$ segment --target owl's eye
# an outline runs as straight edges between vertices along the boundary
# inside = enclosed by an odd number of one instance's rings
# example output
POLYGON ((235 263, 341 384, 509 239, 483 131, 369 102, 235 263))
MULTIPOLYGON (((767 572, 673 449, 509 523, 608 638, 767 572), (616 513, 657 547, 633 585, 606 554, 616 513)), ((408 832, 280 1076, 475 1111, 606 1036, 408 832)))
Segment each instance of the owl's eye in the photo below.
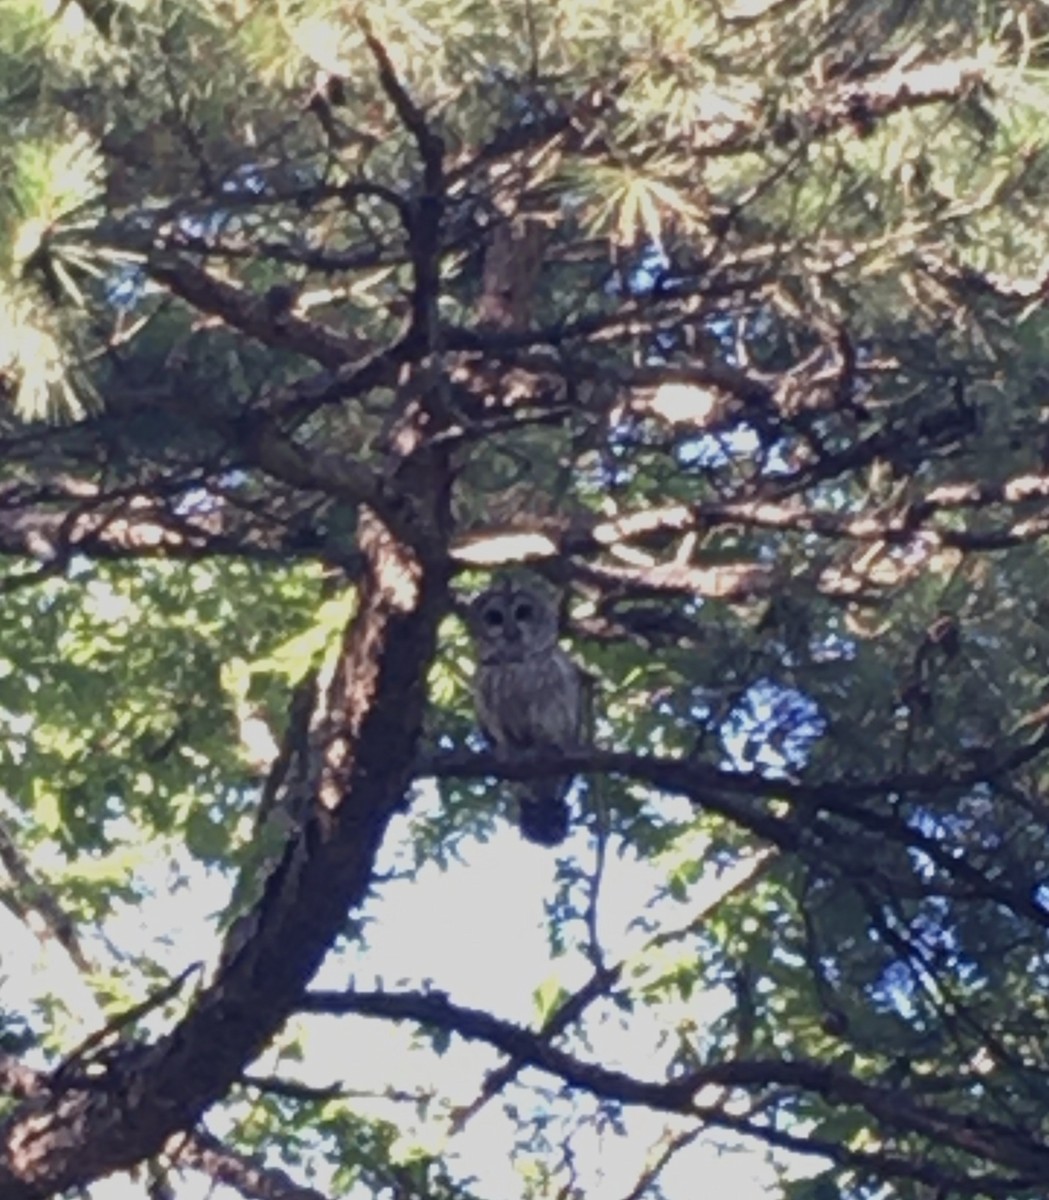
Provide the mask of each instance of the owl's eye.
POLYGON ((513 612, 514 620, 518 622, 525 622, 531 619, 533 615, 533 606, 527 602, 519 602, 515 607, 513 612))
POLYGON ((504 618, 502 611, 498 609, 494 608, 486 611, 483 615, 483 619, 486 625, 492 628, 497 628, 503 624, 504 618))

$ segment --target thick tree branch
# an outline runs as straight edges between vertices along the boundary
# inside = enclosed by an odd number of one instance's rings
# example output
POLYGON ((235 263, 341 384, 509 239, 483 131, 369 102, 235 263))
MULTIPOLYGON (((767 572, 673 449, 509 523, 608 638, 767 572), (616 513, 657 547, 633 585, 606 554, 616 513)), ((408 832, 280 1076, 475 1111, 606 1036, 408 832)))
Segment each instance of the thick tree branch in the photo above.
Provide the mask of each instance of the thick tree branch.
MULTIPOLYGON (((252 1156, 234 1150, 206 1131, 199 1130, 189 1133, 177 1133, 163 1149, 175 1165, 204 1173, 215 1183, 233 1187, 249 1200, 327 1200, 324 1194, 308 1186, 297 1184, 283 1171, 264 1165, 252 1156)), ((18 1099, 43 1098, 54 1092, 54 1081, 48 1073, 27 1067, 7 1055, 0 1054, 0 1093, 18 1099)))
POLYGON ((418 777, 453 778, 481 778, 492 775, 509 779, 532 779, 568 773, 608 773, 632 777, 666 789, 687 793, 705 790, 746 798, 793 801, 811 808, 825 807, 836 812, 865 800, 894 795, 956 793, 1009 775, 1049 750, 1049 730, 1043 729, 1033 740, 983 756, 977 765, 964 761, 929 772, 898 772, 871 779, 851 779, 804 782, 794 778, 770 778, 757 773, 725 770, 689 760, 594 749, 510 761, 491 754, 451 754, 422 757, 415 766, 418 777))
POLYGON ((276 304, 271 297, 255 295, 242 286, 219 279, 193 264, 171 253, 156 252, 149 258, 148 271, 156 281, 200 312, 212 314, 231 327, 271 347, 299 354, 334 370, 364 356, 374 349, 370 344, 296 315, 285 306, 276 304))
POLYGON ((703 1110, 694 1099, 701 1089, 712 1086, 747 1089, 785 1087, 822 1096, 829 1101, 859 1106, 890 1129, 924 1134, 975 1158, 1026 1172, 1033 1178, 1049 1170, 1049 1146, 1016 1126, 975 1117, 970 1113, 952 1113, 914 1099, 898 1089, 876 1086, 823 1063, 774 1059, 716 1062, 666 1082, 644 1080, 579 1059, 549 1044, 544 1036, 481 1011, 454 1004, 438 992, 313 992, 307 994, 301 1010, 314 1013, 355 1014, 397 1020, 407 1019, 491 1045, 528 1065, 552 1073, 571 1088, 583 1090, 599 1098, 684 1115, 700 1115, 703 1110))
POLYGON ((956 881, 962 890, 956 898, 997 902, 1043 929, 1049 929, 1049 909, 1039 900, 1033 880, 1015 879, 981 869, 940 839, 908 820, 897 810, 888 811, 868 802, 895 796, 959 795, 979 784, 1002 780, 1049 749, 1049 731, 1043 730, 1036 738, 1011 750, 1006 749, 975 766, 963 765, 928 773, 900 773, 873 780, 833 780, 809 783, 727 771, 694 762, 595 750, 509 763, 493 755, 442 756, 419 762, 416 772, 421 776, 475 778, 487 776, 521 779, 590 772, 619 774, 686 797, 697 806, 720 815, 784 851, 833 866, 847 874, 866 868, 864 844, 856 838, 857 831, 925 853, 939 874, 924 886, 928 894, 936 894, 944 879, 956 881), (783 801, 792 804, 790 813, 782 813, 783 801))
MULTIPOLYGON (((173 476, 165 483, 103 489, 90 480, 52 478, 39 488, 0 487, 0 557, 21 558, 40 565, 41 570, 8 576, 2 587, 34 582, 42 575, 64 570, 74 554, 98 560, 166 558, 196 560, 209 556, 236 557, 259 560, 328 559, 334 550, 316 535, 317 493, 303 495, 277 482, 257 484, 250 508, 237 491, 206 475, 173 476)), ((341 560, 347 548, 337 550, 341 560)))
POLYGON ((520 1064, 550 1071, 570 1085, 603 1098, 673 1112, 691 1112, 694 1089, 690 1081, 666 1083, 640 1080, 621 1072, 579 1060, 554 1046, 542 1035, 496 1017, 484 1011, 455 1005, 442 993, 376 992, 308 992, 300 1003, 300 1011, 310 1013, 344 1014, 348 1013, 399 1020, 413 1020, 458 1034, 468 1040, 481 1041, 498 1049, 520 1064))
POLYGON ((290 439, 279 434, 271 421, 263 419, 249 440, 248 455, 261 470, 297 490, 317 492, 355 504, 368 505, 382 514, 403 533, 410 530, 410 525, 402 519, 405 504, 392 487, 386 484, 379 472, 348 456, 328 451, 305 449, 290 439))
MULTIPOLYGON (((153 1156, 173 1133, 194 1127, 202 1113, 226 1092, 295 1008, 303 990, 352 908, 369 888, 375 856, 388 820, 404 799, 422 723, 428 666, 434 654, 437 624, 447 604, 446 581, 439 570, 424 571, 414 555, 373 517, 362 522, 360 541, 364 565, 357 614, 347 629, 341 659, 315 721, 309 768, 292 802, 302 821, 265 880, 261 899, 231 930, 218 976, 193 1001, 186 1016, 168 1036, 115 1058, 100 1080, 67 1088, 12 1114, 0 1131, 0 1195, 6 1200, 38 1200, 153 1156)), ((437 497, 418 493, 418 502, 438 510, 444 482, 432 478, 437 497)))
MULTIPOLYGON (((587 522, 545 519, 531 532, 518 524, 504 530, 490 529, 460 538, 453 546, 454 557, 469 565, 499 565, 525 555, 533 559, 567 556, 589 557, 617 546, 662 544, 688 533, 731 527, 816 535, 828 538, 906 547, 931 534, 940 545, 966 550, 988 550, 1044 536, 1049 529, 1049 513, 1036 510, 1049 506, 1049 475, 1032 473, 997 482, 977 481, 941 485, 901 500, 895 511, 846 514, 836 510, 818 508, 798 497, 777 498, 773 487, 769 499, 655 506, 610 519, 595 517, 587 522), (1001 530, 972 532, 929 523, 936 514, 993 510, 1022 507, 1001 530)), ((688 568, 686 574, 703 583, 696 594, 709 595, 723 594, 725 571, 733 569, 723 565, 706 569, 688 568)), ((760 570, 740 567, 747 574, 760 570)))

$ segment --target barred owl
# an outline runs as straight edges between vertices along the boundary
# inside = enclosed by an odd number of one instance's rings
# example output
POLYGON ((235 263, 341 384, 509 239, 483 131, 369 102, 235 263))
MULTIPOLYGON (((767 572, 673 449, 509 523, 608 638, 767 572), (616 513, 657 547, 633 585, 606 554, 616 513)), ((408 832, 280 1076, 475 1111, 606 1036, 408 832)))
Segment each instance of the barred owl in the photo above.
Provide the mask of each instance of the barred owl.
MULTIPOLYGON (((547 598, 508 579, 479 595, 473 602, 469 620, 478 658, 473 691, 479 724, 500 755, 511 759, 579 747, 582 734, 583 701, 581 672, 558 645, 557 614, 547 598)), ((572 781, 570 776, 529 781, 517 786, 521 834, 531 841, 550 846, 560 844, 568 833, 569 815, 566 797, 572 781)))

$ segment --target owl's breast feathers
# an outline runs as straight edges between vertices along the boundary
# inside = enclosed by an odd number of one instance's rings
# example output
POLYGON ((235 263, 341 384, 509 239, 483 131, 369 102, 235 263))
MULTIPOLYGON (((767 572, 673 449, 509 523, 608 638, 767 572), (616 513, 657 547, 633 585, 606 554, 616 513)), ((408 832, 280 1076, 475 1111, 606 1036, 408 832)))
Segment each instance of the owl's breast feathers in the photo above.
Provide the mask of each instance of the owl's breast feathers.
POLYGON ((498 748, 506 750, 524 750, 544 747, 571 748, 579 744, 581 720, 581 682, 578 670, 566 653, 556 647, 551 651, 527 657, 518 662, 480 663, 475 681, 478 715, 483 726, 491 735, 498 748))

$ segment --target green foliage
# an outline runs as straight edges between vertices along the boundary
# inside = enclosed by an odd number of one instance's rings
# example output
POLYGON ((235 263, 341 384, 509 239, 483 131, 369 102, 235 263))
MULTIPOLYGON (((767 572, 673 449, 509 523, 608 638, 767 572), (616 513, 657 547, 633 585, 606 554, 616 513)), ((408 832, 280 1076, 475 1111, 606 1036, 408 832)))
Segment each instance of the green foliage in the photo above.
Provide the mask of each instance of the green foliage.
MULTIPOLYGON (((693 769, 690 797, 662 795, 638 770, 587 776, 574 791, 575 831, 537 902, 549 952, 512 1017, 538 1028, 560 1017, 592 972, 602 985, 555 1044, 573 1055, 660 1082, 732 1063, 812 1064, 815 1085, 744 1085, 703 1107, 702 1121, 735 1137, 807 1139, 819 1171, 779 1186, 793 1200, 871 1197, 883 1179, 902 1200, 925 1200, 986 1169, 989 1195, 1036 1196, 1044 1186, 990 1120, 1039 1146, 1046 1127, 1045 707, 1049 657, 1046 308, 1049 30, 1042 5, 992 2, 569 3, 410 0, 407 4, 208 0, 51 5, 9 0, 0 24, 0 251, 0 830, 20 855, 3 857, 5 907, 76 957, 42 913, 52 900, 81 940, 99 1010, 112 1016, 179 969, 160 929, 126 952, 106 943, 127 913, 181 888, 213 886, 216 931, 257 901, 300 818, 258 829, 268 770, 247 737, 254 721, 274 748, 316 753, 320 719, 295 727, 292 693, 312 670, 326 689, 346 664, 344 630, 359 610, 361 510, 411 511, 415 471, 447 458, 453 607, 439 627, 421 755, 478 751, 463 603, 496 561, 529 562, 560 589, 573 655, 597 681, 597 748, 693 769), (390 454, 428 404, 444 423, 424 452, 392 465, 390 454), (943 1137, 866 1101, 876 1087, 944 1117, 943 1137), (440 179, 423 160, 409 105, 444 150, 440 179), (439 206, 435 261, 423 263, 427 206, 439 206), (631 898, 619 938, 606 933, 618 886, 631 898), (491 281, 500 232, 511 238, 509 277, 491 281), (283 439, 293 471, 266 457, 264 433, 283 439)), ((415 1135, 454 1126, 462 1096, 432 1094, 402 1126, 360 1104, 348 1093, 316 1101, 235 1091, 222 1115, 238 1144, 349 1189, 401 1197, 486 1195, 463 1163, 415 1135)), ((451 776, 408 783, 411 803, 393 818, 372 889, 473 870, 515 818, 511 786, 451 776)), ((572 1139, 614 1139, 631 1106, 534 1072, 500 1093, 529 1195, 579 1195, 572 1139)), ((4 1053, 69 1054, 77 1014, 60 988, 40 985, 31 1012, 0 1021, 4 1053)), ((387 929, 358 911, 324 969, 365 973, 387 929)), ((412 1042, 420 1072, 464 1049, 439 1023, 412 1042)), ((620 1194, 660 1196, 660 1166, 641 1189, 620 1194)), ((298 1070, 291 1037, 279 1065, 298 1070)))

